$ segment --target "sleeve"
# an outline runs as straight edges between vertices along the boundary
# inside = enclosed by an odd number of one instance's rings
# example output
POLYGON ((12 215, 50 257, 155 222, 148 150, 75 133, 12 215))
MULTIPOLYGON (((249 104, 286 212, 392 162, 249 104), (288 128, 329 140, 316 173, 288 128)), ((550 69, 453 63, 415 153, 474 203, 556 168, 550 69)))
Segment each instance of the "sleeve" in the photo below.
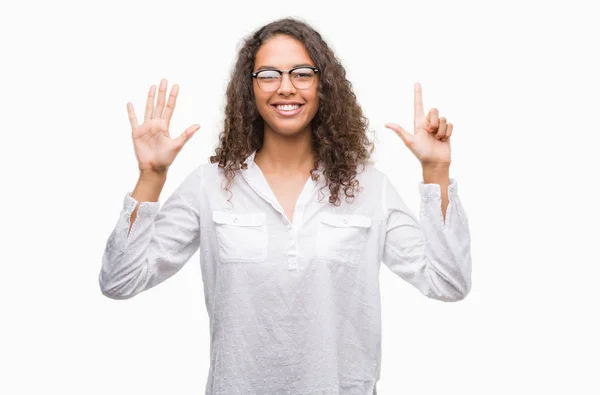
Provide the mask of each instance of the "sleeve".
POLYGON ((107 241, 102 260, 102 264, 98 279, 102 294, 113 299, 127 299, 164 281, 178 272, 198 249, 200 242, 199 196, 201 189, 201 168, 197 168, 182 183, 165 202, 159 211, 160 202, 141 202, 133 226, 129 232, 130 217, 138 202, 127 192, 124 198, 123 207, 116 225, 107 241))
POLYGON ((385 237, 382 260, 390 270, 408 282, 429 298, 445 301, 457 301, 465 298, 471 288, 471 268, 470 235, 467 217, 459 198, 457 180, 450 178, 448 193, 449 202, 444 220, 441 208, 441 189, 439 184, 419 184, 420 199, 420 224, 405 203, 387 177, 384 175, 383 192, 383 207, 386 218, 385 237))

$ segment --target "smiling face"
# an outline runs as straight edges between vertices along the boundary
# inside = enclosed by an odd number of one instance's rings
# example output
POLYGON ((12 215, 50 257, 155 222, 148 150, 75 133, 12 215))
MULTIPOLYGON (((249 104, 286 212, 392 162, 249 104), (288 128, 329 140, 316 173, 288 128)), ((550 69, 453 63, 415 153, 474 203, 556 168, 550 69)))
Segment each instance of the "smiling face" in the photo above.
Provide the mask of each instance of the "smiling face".
MULTIPOLYGON (((306 133, 311 133, 310 124, 318 110, 319 102, 317 91, 319 80, 318 72, 313 85, 307 89, 298 89, 291 82, 289 74, 284 73, 278 90, 271 92, 261 90, 256 79, 253 79, 253 88, 256 105, 260 115, 265 122, 265 133, 275 133, 280 135, 289 136, 306 133)), ((288 70, 301 65, 308 65, 317 67, 310 57, 302 43, 291 37, 284 35, 277 35, 264 42, 257 52, 255 59, 253 71, 273 68, 283 70, 288 70)))

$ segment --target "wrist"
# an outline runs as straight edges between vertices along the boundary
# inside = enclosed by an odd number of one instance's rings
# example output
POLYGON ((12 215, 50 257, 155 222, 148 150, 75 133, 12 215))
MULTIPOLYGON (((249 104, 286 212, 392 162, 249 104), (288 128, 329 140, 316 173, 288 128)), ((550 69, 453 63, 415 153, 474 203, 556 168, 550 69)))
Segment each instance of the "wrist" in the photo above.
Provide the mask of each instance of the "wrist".
POLYGON ((450 162, 446 162, 448 163, 431 163, 423 164, 422 162, 422 167, 423 171, 434 172, 438 171, 441 172, 449 171, 450 166, 450 162))
POLYGON ((440 185, 449 183, 449 164, 438 164, 432 165, 423 166, 422 175, 423 173, 423 179, 425 184, 433 183, 440 184, 440 185))
POLYGON ((166 179, 167 174, 167 170, 163 171, 158 171, 140 170, 139 178, 140 180, 156 182, 164 182, 166 179))

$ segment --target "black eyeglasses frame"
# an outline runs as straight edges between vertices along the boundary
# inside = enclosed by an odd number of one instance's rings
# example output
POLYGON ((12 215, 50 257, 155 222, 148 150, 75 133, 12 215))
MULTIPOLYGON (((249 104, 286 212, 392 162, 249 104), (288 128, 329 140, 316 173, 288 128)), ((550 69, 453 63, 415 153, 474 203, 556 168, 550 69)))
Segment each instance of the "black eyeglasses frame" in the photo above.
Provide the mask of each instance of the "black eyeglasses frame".
MULTIPOLYGON (((256 79, 259 73, 263 71, 274 71, 279 73, 281 77, 281 81, 284 73, 292 74, 290 73, 294 71, 294 70, 307 68, 312 70, 315 74, 315 75, 319 73, 320 69, 316 67, 310 66, 298 66, 288 70, 272 69, 271 68, 265 69, 261 69, 251 73, 252 78, 256 79)), ((298 89, 308 89, 311 87, 305 88, 299 88, 294 85, 292 79, 292 85, 298 89)), ((260 88, 260 83, 259 86, 260 88)))

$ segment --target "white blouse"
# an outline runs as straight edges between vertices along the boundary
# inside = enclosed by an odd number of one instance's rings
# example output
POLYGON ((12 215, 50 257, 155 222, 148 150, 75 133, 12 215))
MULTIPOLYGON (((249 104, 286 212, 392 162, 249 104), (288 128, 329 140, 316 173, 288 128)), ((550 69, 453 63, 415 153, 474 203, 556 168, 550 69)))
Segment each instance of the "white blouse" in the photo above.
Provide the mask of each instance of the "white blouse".
POLYGON ((376 383, 379 379, 381 359, 381 321, 379 275, 380 261, 428 297, 445 301, 459 301, 469 293, 471 286, 470 236, 467 217, 459 199, 456 180, 450 178, 449 197, 445 223, 442 215, 440 185, 420 183, 420 225, 386 175, 369 164, 357 177, 362 188, 352 203, 346 203, 344 193, 340 190, 341 206, 331 205, 323 174, 317 182, 309 177, 298 199, 292 221, 288 219, 260 169, 253 161, 254 153, 247 159, 248 169, 237 171, 229 192, 223 189, 224 176, 218 165, 209 163, 198 166, 182 183, 159 209, 160 202, 140 202, 136 219, 129 234, 130 216, 138 202, 126 193, 120 217, 106 244, 99 279, 102 294, 114 299, 127 299, 162 282, 178 272, 199 248, 205 300, 210 320, 210 366, 206 388, 206 395, 257 394, 376 395, 376 383))

